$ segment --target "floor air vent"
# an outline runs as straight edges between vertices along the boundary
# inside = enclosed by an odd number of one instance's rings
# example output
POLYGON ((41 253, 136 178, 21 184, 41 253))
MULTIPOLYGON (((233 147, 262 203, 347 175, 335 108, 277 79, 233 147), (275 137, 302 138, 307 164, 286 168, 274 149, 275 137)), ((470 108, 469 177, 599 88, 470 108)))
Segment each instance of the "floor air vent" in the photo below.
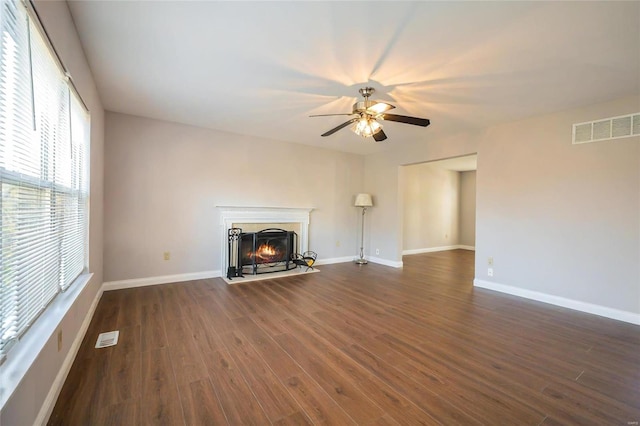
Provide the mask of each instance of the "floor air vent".
POLYGON ((116 345, 118 341, 119 333, 118 329, 117 331, 106 332, 99 335, 96 343, 95 348, 102 348, 116 345))
POLYGON ((602 141, 635 136, 640 136, 640 113, 636 113, 623 116, 613 117, 595 121, 573 124, 572 140, 572 144, 578 144, 602 141))

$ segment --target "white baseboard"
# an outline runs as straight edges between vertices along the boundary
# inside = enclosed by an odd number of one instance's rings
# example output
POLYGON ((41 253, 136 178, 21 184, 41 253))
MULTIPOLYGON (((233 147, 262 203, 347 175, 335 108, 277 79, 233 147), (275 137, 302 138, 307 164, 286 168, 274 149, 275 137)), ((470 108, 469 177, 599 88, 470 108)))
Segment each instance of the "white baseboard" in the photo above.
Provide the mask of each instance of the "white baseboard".
POLYGON ((415 249, 403 250, 402 255, 408 255, 426 253, 444 251, 459 249, 471 250, 475 251, 475 246, 459 245, 451 245, 449 246, 445 246, 425 248, 415 249))
POLYGON ((323 265, 341 263, 351 262, 354 260, 354 256, 345 256, 343 257, 330 258, 322 259, 318 259, 315 264, 316 265, 323 265))
POLYGON ((96 309, 103 293, 103 287, 101 287, 96 294, 93 301, 69 350, 52 385, 33 425, 45 425, 48 421, 51 415, 63 385, 66 379, 74 361, 78 351, 87 331, 96 309))
POLYGON ((179 282, 220 277, 221 277, 221 270, 214 270, 212 271, 208 271, 171 275, 132 279, 107 282, 103 283, 103 291, 107 291, 130 288, 146 286, 179 282))
POLYGON ((593 304, 534 291, 478 279, 474 279, 474 286, 504 293, 542 302, 575 310, 605 317, 638 325, 640 325, 640 313, 635 313, 593 304))
POLYGON ((391 261, 391 260, 374 257, 367 257, 366 259, 370 262, 396 268, 402 268, 403 266, 403 262, 401 261, 391 261))

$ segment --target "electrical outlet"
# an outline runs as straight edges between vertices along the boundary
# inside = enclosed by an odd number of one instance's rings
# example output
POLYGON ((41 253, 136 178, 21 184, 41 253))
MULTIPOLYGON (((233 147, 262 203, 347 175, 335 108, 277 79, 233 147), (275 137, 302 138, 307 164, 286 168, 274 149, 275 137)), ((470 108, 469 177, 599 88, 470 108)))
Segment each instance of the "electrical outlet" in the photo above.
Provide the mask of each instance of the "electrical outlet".
POLYGON ((379 255, 380 253, 380 249, 376 249, 375 252, 376 255, 379 255))
POLYGON ((339 240, 337 241, 336 242, 336 247, 340 247, 341 244, 339 240))
POLYGON ((489 258, 488 256, 487 264, 490 266, 492 266, 494 262, 494 260, 492 256, 490 256, 489 258))
POLYGON ((491 268, 488 268, 488 272, 487 273, 489 277, 493 277, 493 268, 489 267, 491 268))
POLYGON ((62 348, 63 338, 62 330, 61 329, 58 331, 57 340, 57 348, 58 352, 60 352, 62 348))
POLYGON ((163 257, 164 255, 164 260, 166 261, 170 260, 170 253, 171 252, 167 251, 165 253, 164 251, 163 257))

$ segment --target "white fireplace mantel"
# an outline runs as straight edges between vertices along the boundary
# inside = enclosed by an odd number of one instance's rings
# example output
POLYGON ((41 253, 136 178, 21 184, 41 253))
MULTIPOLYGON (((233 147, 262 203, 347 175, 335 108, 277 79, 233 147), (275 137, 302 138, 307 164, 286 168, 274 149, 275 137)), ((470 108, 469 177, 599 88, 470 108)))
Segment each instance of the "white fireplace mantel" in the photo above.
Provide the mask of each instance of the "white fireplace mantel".
POLYGON ((221 241, 221 264, 222 276, 226 275, 228 248, 228 230, 232 227, 234 223, 295 223, 299 224, 300 230, 298 237, 300 252, 302 253, 308 250, 308 233, 310 213, 314 208, 259 207, 225 206, 217 206, 219 211, 221 231, 222 236, 221 241))

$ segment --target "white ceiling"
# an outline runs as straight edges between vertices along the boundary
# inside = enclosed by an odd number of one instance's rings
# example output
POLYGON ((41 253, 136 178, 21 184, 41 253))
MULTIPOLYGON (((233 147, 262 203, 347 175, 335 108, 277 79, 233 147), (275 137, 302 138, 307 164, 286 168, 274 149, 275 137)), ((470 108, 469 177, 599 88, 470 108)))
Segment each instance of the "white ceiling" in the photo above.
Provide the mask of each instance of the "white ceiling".
POLYGON ((364 154, 422 143, 445 133, 481 127, 640 93, 640 2, 296 2, 70 1, 69 5, 106 110, 364 154), (366 84, 378 89, 373 98, 386 100, 397 106, 395 113, 429 118, 433 124, 427 128, 384 122, 388 139, 380 144, 357 136, 347 128, 325 139, 319 135, 344 121, 349 117, 307 117, 311 114, 349 112, 360 88, 366 84))

